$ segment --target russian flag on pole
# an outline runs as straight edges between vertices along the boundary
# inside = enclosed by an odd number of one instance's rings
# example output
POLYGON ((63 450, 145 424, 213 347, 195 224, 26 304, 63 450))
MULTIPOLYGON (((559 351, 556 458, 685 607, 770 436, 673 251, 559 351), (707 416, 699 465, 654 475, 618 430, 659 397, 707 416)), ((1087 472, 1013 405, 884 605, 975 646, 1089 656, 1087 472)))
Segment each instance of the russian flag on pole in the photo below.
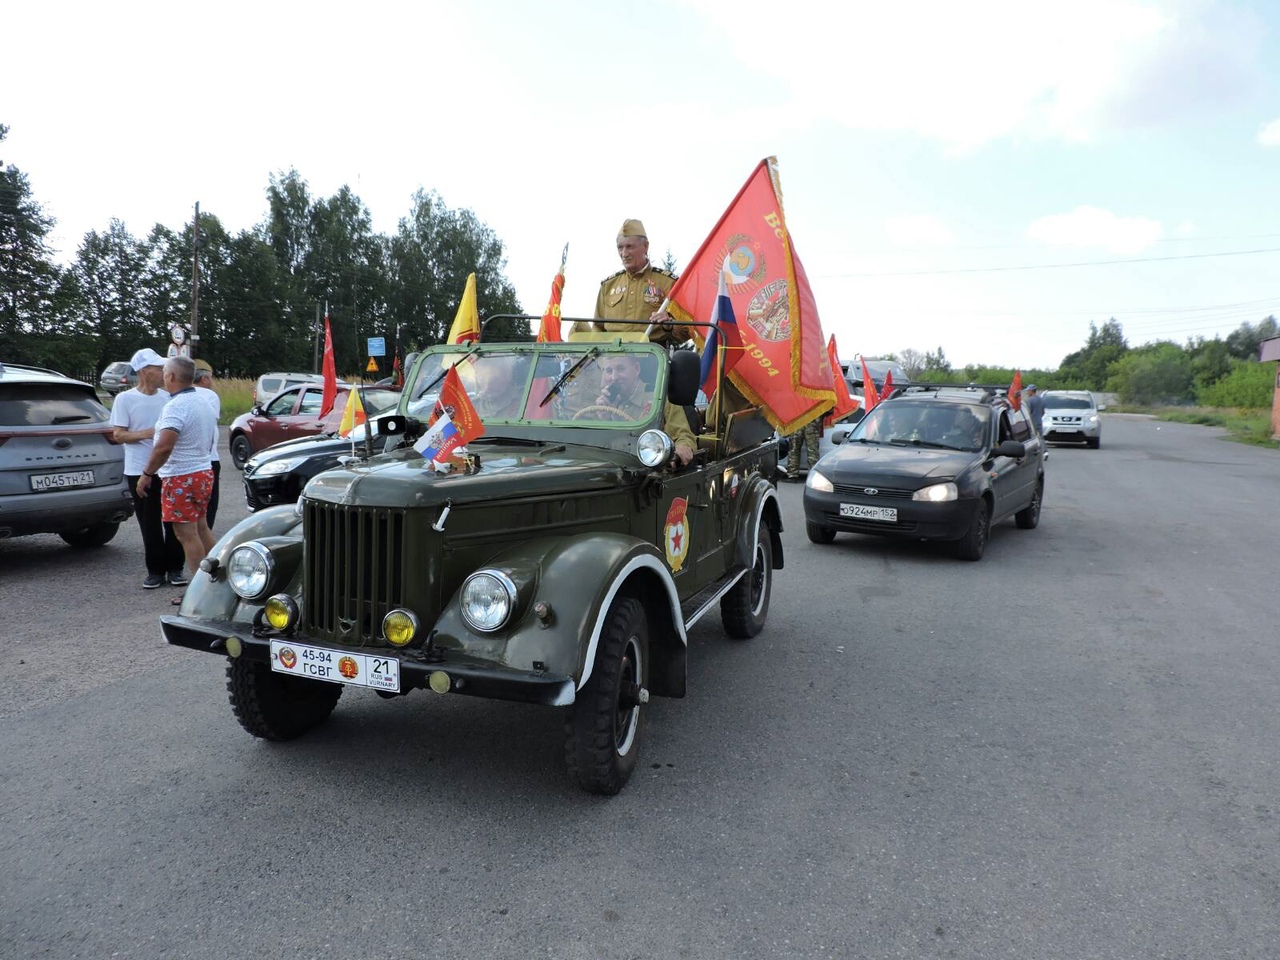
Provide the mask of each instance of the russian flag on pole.
POLYGON ((719 288, 710 319, 713 327, 706 341, 701 359, 701 389, 706 396, 710 397, 718 387, 718 354, 724 350, 723 372, 727 376, 742 356, 742 341, 723 271, 716 271, 719 275, 719 288))
POLYGON ((438 400, 424 435, 414 444, 414 448, 428 460, 443 461, 457 448, 484 434, 483 423, 471 402, 455 368, 450 368, 444 379, 438 400))

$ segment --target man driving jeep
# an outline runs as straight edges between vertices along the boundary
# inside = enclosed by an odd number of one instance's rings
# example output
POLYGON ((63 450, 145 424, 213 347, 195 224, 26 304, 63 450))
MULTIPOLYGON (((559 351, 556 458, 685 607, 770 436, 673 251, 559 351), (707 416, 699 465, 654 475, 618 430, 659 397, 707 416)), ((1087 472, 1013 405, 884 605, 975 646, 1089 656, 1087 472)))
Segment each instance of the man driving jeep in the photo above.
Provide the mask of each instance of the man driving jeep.
MULTIPOLYGON (((640 358, 634 354, 611 354, 602 358, 599 365, 601 370, 601 389, 595 400, 595 405, 616 409, 625 419, 639 419, 648 413, 653 402, 653 395, 641 378, 640 358)), ((664 401, 663 428, 672 440, 675 458, 685 467, 692 459, 696 442, 686 414, 679 406, 664 401)))

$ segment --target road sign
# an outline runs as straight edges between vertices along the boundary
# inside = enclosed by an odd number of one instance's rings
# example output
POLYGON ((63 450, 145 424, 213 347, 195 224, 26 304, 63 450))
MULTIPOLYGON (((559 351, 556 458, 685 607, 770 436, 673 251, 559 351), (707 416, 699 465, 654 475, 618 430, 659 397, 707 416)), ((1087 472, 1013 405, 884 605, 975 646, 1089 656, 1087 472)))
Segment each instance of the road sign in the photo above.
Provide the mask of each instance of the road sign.
POLYGON ((386 346, 384 337, 370 337, 368 340, 368 355, 371 357, 382 357, 386 355, 386 346))
POLYGON ((366 368, 366 372, 378 372, 379 368, 376 360, 372 357, 370 357, 366 368))

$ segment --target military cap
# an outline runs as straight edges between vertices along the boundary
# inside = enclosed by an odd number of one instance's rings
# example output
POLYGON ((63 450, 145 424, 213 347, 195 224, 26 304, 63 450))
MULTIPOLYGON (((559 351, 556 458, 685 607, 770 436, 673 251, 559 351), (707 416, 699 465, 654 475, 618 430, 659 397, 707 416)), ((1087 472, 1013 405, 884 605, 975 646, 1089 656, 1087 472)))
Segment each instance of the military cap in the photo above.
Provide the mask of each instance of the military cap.
POLYGON ((208 361, 201 359, 197 359, 193 362, 197 371, 207 371, 212 374, 214 370, 208 361))
POLYGON ((648 239, 644 227, 641 221, 637 219, 626 219, 619 231, 619 236, 626 237, 640 237, 648 239))

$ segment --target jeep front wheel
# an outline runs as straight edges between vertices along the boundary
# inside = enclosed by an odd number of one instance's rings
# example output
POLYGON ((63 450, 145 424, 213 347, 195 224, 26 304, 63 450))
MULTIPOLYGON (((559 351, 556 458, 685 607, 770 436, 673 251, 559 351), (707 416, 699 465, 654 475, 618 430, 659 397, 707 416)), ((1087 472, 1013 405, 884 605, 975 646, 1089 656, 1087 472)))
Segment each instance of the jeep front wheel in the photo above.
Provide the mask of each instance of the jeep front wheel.
POLYGON ((579 692, 566 720, 566 760, 570 776, 586 791, 597 794, 614 795, 622 789, 635 768, 644 704, 647 700, 648 664, 648 626, 644 608, 637 599, 617 596, 610 608, 599 641, 590 679, 579 692))
POLYGON ((236 658, 230 660, 226 672, 229 697, 235 716, 242 727, 253 736, 272 741, 283 741, 296 738, 329 717, 342 693, 342 685, 288 676, 271 670, 269 664, 236 658))
POLYGON ((762 526, 753 553, 752 566, 724 596, 721 600, 722 623, 729 636, 735 639, 750 639, 761 631, 766 621, 771 591, 772 573, 772 542, 768 529, 762 526))

